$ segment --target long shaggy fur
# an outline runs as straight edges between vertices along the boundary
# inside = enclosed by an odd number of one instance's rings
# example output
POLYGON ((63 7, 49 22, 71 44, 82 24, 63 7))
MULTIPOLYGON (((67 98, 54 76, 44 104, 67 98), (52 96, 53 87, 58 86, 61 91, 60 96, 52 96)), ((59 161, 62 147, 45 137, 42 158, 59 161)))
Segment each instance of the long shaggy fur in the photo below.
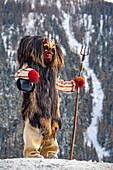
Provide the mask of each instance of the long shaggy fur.
POLYGON ((53 59, 51 63, 45 63, 44 58, 43 53, 44 55, 43 40, 45 38, 38 36, 26 36, 21 39, 17 53, 17 58, 21 68, 24 63, 27 63, 29 67, 33 68, 34 69, 38 72, 40 76, 38 84, 35 86, 35 90, 31 93, 30 94, 26 93, 23 94, 22 111, 23 119, 29 118, 30 122, 32 126, 37 127, 44 129, 46 134, 49 135, 52 133, 56 133, 56 131, 60 128, 61 124, 60 118, 58 96, 55 86, 56 80, 60 73, 62 67, 64 63, 64 60, 62 52, 59 46, 57 44, 55 47, 55 53, 53 57, 53 59))

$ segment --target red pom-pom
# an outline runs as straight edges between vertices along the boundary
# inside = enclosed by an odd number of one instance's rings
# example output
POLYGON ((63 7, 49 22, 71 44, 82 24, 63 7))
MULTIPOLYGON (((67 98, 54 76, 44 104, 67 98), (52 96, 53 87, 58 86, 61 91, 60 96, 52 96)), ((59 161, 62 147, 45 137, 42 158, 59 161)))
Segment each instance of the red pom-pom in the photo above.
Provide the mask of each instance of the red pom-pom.
POLYGON ((40 76, 39 77, 39 73, 34 70, 30 70, 32 71, 29 71, 28 76, 30 82, 33 82, 38 83, 38 80, 40 76))
POLYGON ((76 84, 76 88, 75 86, 76 90, 78 90, 78 88, 82 89, 85 83, 84 80, 84 78, 80 77, 78 77, 74 79, 74 80, 76 84))

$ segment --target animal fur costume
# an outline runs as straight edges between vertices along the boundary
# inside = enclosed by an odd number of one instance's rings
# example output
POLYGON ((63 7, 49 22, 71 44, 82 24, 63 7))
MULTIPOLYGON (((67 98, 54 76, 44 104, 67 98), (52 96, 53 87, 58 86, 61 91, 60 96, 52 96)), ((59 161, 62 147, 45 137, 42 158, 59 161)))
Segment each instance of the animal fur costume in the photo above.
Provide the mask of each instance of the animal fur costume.
POLYGON ((42 37, 36 36, 26 36, 21 39, 17 53, 17 57, 20 67, 20 69, 16 72, 15 77, 17 84, 18 89, 23 91, 23 100, 21 110, 22 114, 25 124, 23 136, 24 142, 24 157, 42 157, 49 158, 53 157, 57 158, 58 150, 58 144, 56 138, 56 134, 61 127, 61 122, 60 117, 59 106, 58 91, 66 92, 67 93, 71 93, 75 91, 75 89, 79 87, 82 88, 84 84, 84 80, 81 78, 75 79, 71 81, 64 82, 63 80, 59 80, 59 75, 62 67, 64 63, 64 60, 62 52, 59 46, 52 41, 48 39, 42 37), (30 77, 30 73, 33 72, 30 77), (28 87, 27 89, 26 91, 26 87, 28 87))

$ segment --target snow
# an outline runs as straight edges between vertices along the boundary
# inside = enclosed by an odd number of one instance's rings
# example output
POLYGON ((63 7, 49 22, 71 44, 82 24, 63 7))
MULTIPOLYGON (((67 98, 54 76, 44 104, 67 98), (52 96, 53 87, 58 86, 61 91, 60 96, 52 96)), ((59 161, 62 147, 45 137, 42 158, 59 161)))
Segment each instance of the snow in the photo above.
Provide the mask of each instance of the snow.
POLYGON ((7 33, 5 30, 4 26, 2 27, 2 31, 1 35, 3 40, 5 51, 6 51, 8 56, 7 60, 7 64, 10 65, 8 66, 12 68, 12 70, 16 68, 17 64, 14 60, 13 58, 13 54, 14 56, 16 52, 16 48, 15 50, 13 49, 11 39, 14 31, 14 27, 12 24, 9 29, 8 27, 7 33))
POLYGON ((32 0, 30 1, 31 5, 31 9, 35 9, 35 0, 32 0))
POLYGON ((78 43, 74 37, 73 33, 71 29, 71 25, 70 20, 71 20, 71 16, 63 11, 62 11, 64 19, 62 23, 62 24, 67 36, 68 42, 69 45, 71 50, 74 51, 75 51, 75 50, 77 47, 80 53, 80 50, 81 44, 78 43))
POLYGON ((100 34, 102 34, 103 30, 102 32, 103 28, 103 15, 101 15, 100 24, 100 34))
POLYGON ((57 0, 56 4, 59 10, 60 10, 61 6, 61 4, 60 0, 57 0))
POLYGON ((33 158, 17 158, 12 159, 1 159, 0 162, 0 170, 30 170, 28 169, 35 170, 71 170, 101 170, 99 169, 106 170, 113 170, 113 165, 112 163, 108 163, 98 162, 100 163, 90 161, 86 162, 87 161, 68 160, 64 159, 53 159, 33 158))
MULTIPOLYGON (((93 145, 93 146, 96 150, 99 160, 100 161, 102 160, 103 156, 108 156, 109 154, 106 150, 105 152, 105 148, 102 148, 98 142, 97 138, 98 128, 98 122, 102 117, 102 112, 104 95, 103 90, 102 90, 100 81, 97 78, 93 70, 89 66, 89 58, 87 55, 84 62, 84 67, 85 69, 84 73, 85 83, 85 90, 86 92, 89 91, 88 78, 90 77, 92 78, 93 90, 91 96, 92 94, 93 100, 93 104, 91 116, 92 116, 92 120, 90 125, 84 134, 84 141, 88 144, 86 145, 91 146, 92 143, 93 145)), ((72 51, 75 51, 76 47, 78 47, 78 51, 80 55, 80 52, 81 44, 77 42, 77 41, 73 35, 73 33, 71 29, 71 16, 67 14, 63 11, 63 16, 64 18, 63 22, 63 26, 67 36, 68 40, 68 42, 72 51)), ((93 26, 92 23, 92 18, 90 14, 89 16, 85 14, 84 17, 84 26, 86 27, 87 31, 85 36, 84 43, 85 44, 88 46, 91 39, 90 33, 95 31, 93 26)), ((103 22, 101 19, 101 28, 100 28, 102 31, 102 26, 103 22)), ((81 22, 80 20, 79 23, 81 22)))
POLYGON ((88 145, 91 146, 91 143, 93 143, 93 145, 95 148, 98 155, 99 160, 102 160, 103 156, 108 156, 109 154, 105 149, 100 146, 97 140, 98 126, 98 122, 100 118, 101 120, 102 114, 102 110, 103 104, 104 94, 102 89, 101 88, 101 84, 98 80, 92 69, 90 69, 88 68, 87 74, 88 72, 88 77, 90 77, 91 75, 93 82, 92 81, 93 85, 93 90, 92 94, 93 98, 93 109, 92 107, 93 112, 90 114, 93 116, 92 121, 90 125, 87 130, 86 135, 86 140, 88 145))
POLYGON ((103 0, 107 2, 113 3, 113 0, 103 0))
POLYGON ((42 6, 46 4, 47 3, 43 0, 40 0, 40 3, 42 6))
POLYGON ((35 30, 34 23, 36 22, 36 18, 34 17, 34 13, 29 13, 28 17, 26 19, 23 14, 22 21, 22 27, 25 28, 26 28, 26 35, 29 34, 27 35, 31 35, 35 34, 36 31, 35 30))

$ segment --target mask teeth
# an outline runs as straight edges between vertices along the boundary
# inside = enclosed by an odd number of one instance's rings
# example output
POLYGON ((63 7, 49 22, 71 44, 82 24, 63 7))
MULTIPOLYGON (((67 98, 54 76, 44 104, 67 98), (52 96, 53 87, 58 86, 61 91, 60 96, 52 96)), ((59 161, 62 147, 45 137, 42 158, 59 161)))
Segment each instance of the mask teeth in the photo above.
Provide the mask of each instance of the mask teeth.
POLYGON ((49 53, 47 50, 45 50, 46 54, 50 54, 53 55, 54 53, 50 51, 49 53))

